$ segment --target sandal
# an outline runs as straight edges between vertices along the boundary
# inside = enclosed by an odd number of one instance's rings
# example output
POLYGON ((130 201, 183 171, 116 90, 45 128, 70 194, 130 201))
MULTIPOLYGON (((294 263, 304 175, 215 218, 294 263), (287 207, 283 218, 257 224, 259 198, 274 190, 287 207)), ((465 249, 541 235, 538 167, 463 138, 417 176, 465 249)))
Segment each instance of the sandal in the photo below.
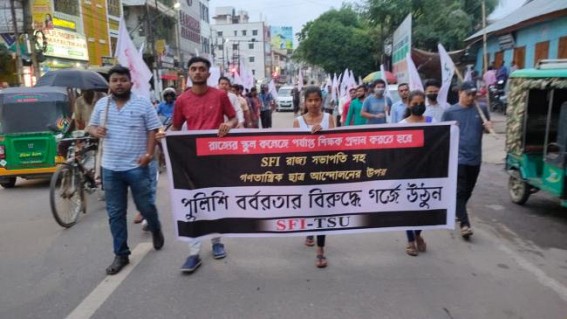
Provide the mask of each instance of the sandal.
POLYGON ((420 252, 426 252, 427 246, 427 245, 423 238, 421 237, 416 237, 416 242, 417 250, 420 252))
POLYGON ((144 217, 139 213, 137 213, 133 221, 134 224, 138 224, 142 222, 144 219, 144 217))
POLYGON ((316 267, 319 268, 323 268, 327 267, 327 260, 325 256, 323 255, 317 255, 316 258, 316 267))
POLYGON ((406 253, 410 256, 418 256, 418 252, 415 244, 411 243, 408 243, 408 246, 406 248, 406 253))
POLYGON ((305 240, 305 245, 309 247, 311 247, 315 245, 315 242, 312 236, 307 236, 305 240))

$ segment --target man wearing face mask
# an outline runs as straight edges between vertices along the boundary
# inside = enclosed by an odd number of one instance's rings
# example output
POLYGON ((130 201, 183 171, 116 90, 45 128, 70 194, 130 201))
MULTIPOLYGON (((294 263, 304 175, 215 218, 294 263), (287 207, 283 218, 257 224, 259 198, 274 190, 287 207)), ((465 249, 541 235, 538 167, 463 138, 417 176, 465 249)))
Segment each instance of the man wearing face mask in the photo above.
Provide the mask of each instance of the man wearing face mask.
POLYGON ((367 124, 386 124, 386 115, 389 111, 392 104, 392 100, 384 96, 386 85, 385 81, 379 79, 374 82, 374 94, 370 95, 364 102, 361 112, 361 116, 367 119, 367 124))
POLYGON ((437 80, 432 79, 425 81, 426 106, 426 110, 424 114, 426 116, 432 117, 434 119, 439 123, 442 119, 444 111, 448 109, 450 105, 443 101, 439 102, 438 99, 437 101, 440 88, 440 84, 437 80))

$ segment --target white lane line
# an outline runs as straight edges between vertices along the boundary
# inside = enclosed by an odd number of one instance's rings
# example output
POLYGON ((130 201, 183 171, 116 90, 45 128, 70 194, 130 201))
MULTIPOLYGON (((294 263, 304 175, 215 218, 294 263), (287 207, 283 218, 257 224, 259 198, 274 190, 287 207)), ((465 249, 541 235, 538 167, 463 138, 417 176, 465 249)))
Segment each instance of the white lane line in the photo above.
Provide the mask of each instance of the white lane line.
POLYGON ((515 260, 516 263, 525 270, 529 272, 537 278, 538 282, 554 291, 565 301, 567 301, 567 287, 551 277, 547 275, 544 271, 533 264, 515 252, 511 249, 502 244, 498 244, 498 248, 505 253, 515 260))
POLYGON ((91 317, 96 311, 127 277, 132 271, 141 261, 144 257, 153 247, 151 243, 144 242, 137 245, 130 255, 130 264, 125 267, 122 271, 115 275, 106 277, 80 304, 65 318, 67 319, 86 319, 91 317))

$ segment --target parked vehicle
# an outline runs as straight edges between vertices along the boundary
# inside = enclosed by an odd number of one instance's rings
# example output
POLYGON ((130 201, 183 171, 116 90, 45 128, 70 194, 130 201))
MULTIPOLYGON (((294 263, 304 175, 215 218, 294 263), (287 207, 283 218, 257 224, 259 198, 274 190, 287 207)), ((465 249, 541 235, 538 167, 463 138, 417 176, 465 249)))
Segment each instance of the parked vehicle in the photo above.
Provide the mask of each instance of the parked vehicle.
POLYGON ((506 169, 509 174, 509 192, 512 202, 522 205, 527 201, 530 195, 540 190, 559 198, 562 206, 567 207, 567 59, 561 60, 541 60, 535 69, 524 69, 513 72, 509 78, 510 84, 509 103, 507 111, 506 169))
POLYGON ((490 103, 490 110, 494 112, 499 112, 505 114, 506 101, 505 84, 503 80, 499 80, 494 84, 489 86, 488 88, 490 103))
POLYGON ((57 155, 58 145, 57 136, 67 129, 72 123, 70 106, 67 92, 64 88, 50 87, 35 87, 31 88, 8 88, 0 91, 0 185, 5 188, 15 187, 17 177, 29 179, 34 178, 46 178, 55 172, 57 164, 63 162, 64 158, 57 155))
POLYGON ((276 100, 277 106, 277 111, 293 111, 293 99, 292 92, 293 86, 282 86, 278 91, 278 95, 276 100))

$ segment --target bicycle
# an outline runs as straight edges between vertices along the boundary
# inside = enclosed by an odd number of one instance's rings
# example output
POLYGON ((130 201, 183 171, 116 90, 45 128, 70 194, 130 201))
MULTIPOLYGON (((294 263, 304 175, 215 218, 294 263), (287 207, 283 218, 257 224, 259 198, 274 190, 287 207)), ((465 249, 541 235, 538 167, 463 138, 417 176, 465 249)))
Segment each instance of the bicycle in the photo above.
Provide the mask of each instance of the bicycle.
POLYGON ((98 147, 98 142, 93 138, 85 135, 85 131, 74 131, 71 138, 64 138, 59 141, 70 143, 66 153, 66 161, 59 165, 50 182, 50 204, 52 213, 55 220, 59 225, 65 228, 71 228, 78 220, 80 213, 86 214, 86 208, 85 193, 93 194, 97 189, 97 185, 94 175, 94 169, 98 163, 96 163, 96 154, 98 147))

